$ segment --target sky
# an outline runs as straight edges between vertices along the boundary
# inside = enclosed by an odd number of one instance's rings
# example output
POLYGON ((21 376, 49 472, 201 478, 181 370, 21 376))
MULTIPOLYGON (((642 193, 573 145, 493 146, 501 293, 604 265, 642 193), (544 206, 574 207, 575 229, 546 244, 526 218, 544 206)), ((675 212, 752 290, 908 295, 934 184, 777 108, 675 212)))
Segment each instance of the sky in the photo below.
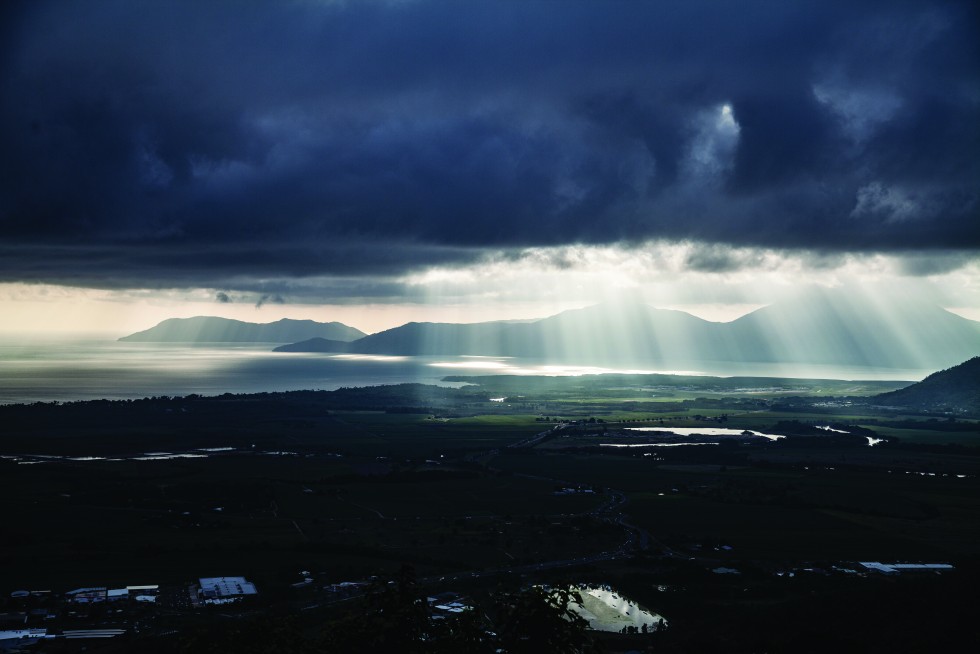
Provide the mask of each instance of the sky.
POLYGON ((0 331, 134 331, 169 317, 215 314, 263 323, 285 317, 339 320, 370 332, 415 320, 530 319, 620 296, 725 321, 811 285, 864 287, 919 295, 980 321, 980 10, 974 2, 697 1, 669 2, 524 1, 48 2, 3 2, 0 24, 0 331))

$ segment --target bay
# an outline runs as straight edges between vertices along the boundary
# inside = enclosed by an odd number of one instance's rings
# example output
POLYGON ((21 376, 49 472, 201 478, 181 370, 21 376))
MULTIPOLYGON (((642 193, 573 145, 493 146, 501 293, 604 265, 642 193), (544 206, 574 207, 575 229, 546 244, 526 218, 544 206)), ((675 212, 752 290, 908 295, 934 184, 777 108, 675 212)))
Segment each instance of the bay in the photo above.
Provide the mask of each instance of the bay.
POLYGON ((0 404, 99 399, 119 399, 196 394, 248 393, 316 389, 320 390, 413 382, 456 387, 461 384, 442 381, 448 375, 570 375, 608 373, 664 373, 867 380, 920 380, 932 370, 876 369, 857 366, 785 365, 769 363, 745 364, 698 362, 680 369, 660 367, 654 362, 631 362, 608 366, 506 357, 443 356, 437 357, 272 353, 275 344, 188 344, 128 343, 105 338, 51 338, 6 335, 0 339, 0 404))

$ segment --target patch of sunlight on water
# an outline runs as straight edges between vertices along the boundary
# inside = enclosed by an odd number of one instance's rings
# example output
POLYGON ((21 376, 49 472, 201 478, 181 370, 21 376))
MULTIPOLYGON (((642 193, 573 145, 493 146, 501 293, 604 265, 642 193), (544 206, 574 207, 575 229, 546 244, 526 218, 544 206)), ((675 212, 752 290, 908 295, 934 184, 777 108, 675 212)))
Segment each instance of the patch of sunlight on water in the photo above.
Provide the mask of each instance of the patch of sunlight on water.
POLYGON ((441 361, 427 364, 431 367, 461 369, 486 370, 506 370, 510 371, 514 368, 503 362, 497 361, 471 361, 455 362, 441 361))
POLYGON ((833 428, 829 426, 823 426, 817 425, 816 428, 819 429, 830 432, 840 433, 845 434, 849 433, 849 432, 833 428))
POLYGON ((716 442, 709 442, 705 443, 701 442, 696 442, 686 443, 649 443, 629 444, 617 443, 619 444, 607 443, 600 444, 600 447, 629 448, 654 447, 670 447, 691 446, 714 445, 720 445, 716 442))
POLYGON ((330 358, 339 360, 354 361, 391 362, 397 362, 406 360, 410 357, 398 355, 385 355, 363 354, 336 354, 329 357, 330 358))
POLYGON ((685 370, 637 369, 581 365, 570 365, 527 362, 505 361, 513 357, 490 358, 470 356, 461 361, 439 361, 428 363, 429 367, 465 370, 493 370, 501 374, 514 375, 575 376, 603 374, 642 375, 664 374, 690 376, 705 376, 701 372, 685 370))
MULTIPOLYGON (((829 426, 823 426, 817 425, 816 428, 826 431, 831 432, 845 434, 849 434, 850 432, 833 428, 829 426)), ((878 438, 866 436, 868 442, 868 446, 872 447, 876 445, 885 441, 885 439, 878 438)))
POLYGON ((769 434, 752 430, 743 430, 727 428, 676 428, 672 427, 668 428, 645 427, 643 428, 626 428, 627 431, 652 432, 658 432, 667 433, 684 436, 693 435, 716 436, 761 436, 775 441, 786 437, 782 435, 769 434))

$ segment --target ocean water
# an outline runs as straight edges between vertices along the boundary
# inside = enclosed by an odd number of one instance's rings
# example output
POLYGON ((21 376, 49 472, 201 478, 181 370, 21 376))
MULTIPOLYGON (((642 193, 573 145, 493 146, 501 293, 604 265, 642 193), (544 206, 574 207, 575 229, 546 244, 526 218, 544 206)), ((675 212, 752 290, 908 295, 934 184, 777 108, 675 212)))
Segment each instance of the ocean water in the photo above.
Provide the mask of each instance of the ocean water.
POLYGON ((681 369, 638 363, 609 367, 502 357, 403 357, 284 353, 271 352, 275 344, 207 344, 203 345, 126 343, 104 338, 63 339, 3 336, 0 340, 0 404, 56 400, 119 399, 195 394, 208 395, 313 389, 330 390, 341 388, 412 382, 455 386, 441 380, 448 375, 526 374, 567 375, 611 372, 705 374, 865 380, 918 380, 933 371, 872 369, 860 367, 763 364, 702 364, 681 369))
POLYGON ((125 343, 112 340, 33 340, 26 343, 4 339, 0 344, 0 403, 97 399, 117 399, 196 394, 206 395, 312 389, 331 390, 345 386, 362 386, 416 381, 435 383, 448 373, 398 358, 370 360, 343 359, 320 355, 300 355, 272 353, 275 344, 245 345, 202 345, 125 343))

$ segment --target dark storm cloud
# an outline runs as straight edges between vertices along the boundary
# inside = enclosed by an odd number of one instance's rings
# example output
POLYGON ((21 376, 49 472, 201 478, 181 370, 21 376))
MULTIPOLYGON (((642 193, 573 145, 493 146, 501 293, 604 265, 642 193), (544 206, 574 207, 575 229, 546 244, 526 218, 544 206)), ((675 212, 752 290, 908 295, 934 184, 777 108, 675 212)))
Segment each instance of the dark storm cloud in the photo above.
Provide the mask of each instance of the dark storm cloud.
MULTIPOLYGON (((23 3, 5 9, 0 54, 0 244, 9 256, 0 263, 0 279, 120 286, 218 286, 243 289, 251 278, 394 275, 426 264, 477 261, 483 251, 572 243, 636 242, 658 238, 827 251, 881 251, 980 247, 980 58, 977 10, 970 2, 842 3, 707 2, 621 3, 563 2, 23 3)), ((698 270, 724 270, 740 264, 709 248, 688 263, 698 270)))
POLYGON ((272 295, 268 294, 262 294, 257 300, 255 304, 255 308, 260 308, 266 304, 285 304, 285 299, 280 295, 276 294, 272 295))
POLYGON ((77 285, 79 279, 99 288, 128 289, 131 278, 143 280, 147 288, 191 287, 200 285, 267 292, 282 291, 278 287, 271 289, 263 282, 239 279, 241 275, 269 280, 279 276, 299 280, 310 280, 322 275, 332 277, 392 277, 411 269, 431 265, 448 265, 482 260, 479 250, 430 246, 414 244, 402 245, 341 241, 304 246, 295 242, 287 245, 240 243, 188 245, 167 241, 162 243, 77 245, 73 244, 43 245, 0 245, 0 279, 77 285))
POLYGON ((741 269, 760 262, 746 260, 747 258, 742 252, 716 245, 694 247, 687 257, 685 263, 687 268, 693 270, 701 272, 727 272, 741 269))
POLYGON ((954 252, 939 256, 928 254, 905 257, 901 262, 902 273, 908 276, 917 276, 922 277, 926 276, 939 275, 954 271, 963 267, 975 259, 961 252, 954 252))

